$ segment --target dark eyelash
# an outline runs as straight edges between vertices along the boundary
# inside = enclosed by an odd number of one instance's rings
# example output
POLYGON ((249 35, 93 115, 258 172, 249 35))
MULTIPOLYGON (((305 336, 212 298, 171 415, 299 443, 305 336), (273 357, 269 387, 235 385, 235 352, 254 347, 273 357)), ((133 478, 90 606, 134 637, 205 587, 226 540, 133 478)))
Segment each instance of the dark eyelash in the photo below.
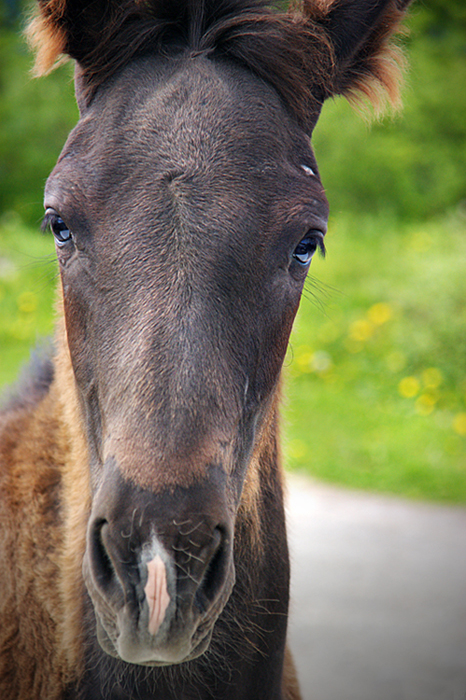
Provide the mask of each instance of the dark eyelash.
POLYGON ((51 212, 46 212, 41 223, 40 227, 42 232, 46 232, 51 226, 52 219, 56 217, 56 214, 51 212))
POLYGON ((307 238, 315 240, 316 246, 316 250, 318 249, 322 257, 325 258, 326 254, 326 249, 323 236, 319 231, 311 229, 308 233, 303 240, 307 238))
POLYGON ((324 240, 322 237, 318 236, 317 239, 317 244, 322 257, 325 258, 326 254, 326 249, 325 245, 324 240))

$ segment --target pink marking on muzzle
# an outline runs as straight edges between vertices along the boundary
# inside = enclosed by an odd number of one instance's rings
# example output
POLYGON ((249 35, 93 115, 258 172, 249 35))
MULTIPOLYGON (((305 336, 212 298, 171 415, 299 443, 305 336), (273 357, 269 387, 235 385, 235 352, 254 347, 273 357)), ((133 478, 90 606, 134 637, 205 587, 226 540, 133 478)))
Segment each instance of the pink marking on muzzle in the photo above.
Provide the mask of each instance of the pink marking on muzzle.
POLYGON ((144 589, 149 607, 149 622, 148 629, 150 634, 155 635, 163 621, 170 599, 167 589, 167 578, 165 565, 159 554, 152 560, 147 563, 148 577, 146 585, 144 589))

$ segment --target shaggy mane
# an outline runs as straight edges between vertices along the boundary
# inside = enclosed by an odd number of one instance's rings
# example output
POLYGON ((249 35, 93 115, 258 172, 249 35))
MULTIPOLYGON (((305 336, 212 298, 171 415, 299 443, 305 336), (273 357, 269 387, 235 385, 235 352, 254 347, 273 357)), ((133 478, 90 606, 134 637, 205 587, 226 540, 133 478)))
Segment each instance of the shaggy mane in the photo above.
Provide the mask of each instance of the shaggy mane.
POLYGON ((333 0, 293 0, 287 12, 281 12, 268 0, 128 0, 117 3, 118 12, 110 2, 105 27, 94 27, 87 37, 76 36, 76 29, 69 31, 69 20, 64 18, 66 0, 42 0, 39 4, 39 11, 29 24, 26 35, 37 53, 35 75, 44 75, 54 68, 66 53, 80 63, 88 89, 89 100, 101 84, 136 57, 150 53, 170 54, 174 52, 187 51, 227 57, 241 62, 275 88, 301 124, 306 125, 319 110, 320 105, 329 95, 341 93, 354 102, 364 95, 378 112, 386 100, 394 107, 398 104, 402 57, 399 51, 390 44, 390 37, 402 13, 392 5, 385 13, 364 48, 353 61, 342 81, 336 73, 332 45, 325 29, 325 17, 333 0))
POLYGON ((25 409, 36 406, 47 393, 54 378, 54 369, 53 362, 54 348, 51 343, 45 343, 42 347, 38 347, 32 352, 29 364, 24 368, 15 384, 7 389, 5 394, 0 395, 0 416, 13 411, 25 409))

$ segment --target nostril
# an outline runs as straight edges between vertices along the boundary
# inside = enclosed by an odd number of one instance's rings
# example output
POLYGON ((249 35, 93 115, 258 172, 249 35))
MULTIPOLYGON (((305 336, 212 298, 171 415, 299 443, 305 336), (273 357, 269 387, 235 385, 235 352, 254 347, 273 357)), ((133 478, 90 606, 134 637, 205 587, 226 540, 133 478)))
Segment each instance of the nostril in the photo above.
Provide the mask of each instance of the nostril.
POLYGON ((196 594, 196 602, 201 611, 204 611, 207 606, 213 602, 222 586, 225 578, 227 556, 226 539, 224 530, 220 527, 216 527, 213 534, 212 540, 208 547, 207 564, 206 568, 196 594))
POLYGON ((104 541, 105 534, 108 524, 106 520, 99 520, 94 523, 91 538, 91 560, 93 573, 97 584, 102 588, 107 588, 111 583, 114 578, 114 569, 104 541))

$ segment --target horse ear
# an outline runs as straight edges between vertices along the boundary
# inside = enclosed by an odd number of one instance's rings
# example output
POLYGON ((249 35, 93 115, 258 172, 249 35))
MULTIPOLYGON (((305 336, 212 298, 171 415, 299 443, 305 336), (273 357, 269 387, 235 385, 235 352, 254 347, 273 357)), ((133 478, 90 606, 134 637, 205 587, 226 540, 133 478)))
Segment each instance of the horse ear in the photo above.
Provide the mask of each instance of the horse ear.
POLYGON ((104 28, 110 25, 117 13, 122 12, 128 3, 115 0, 38 0, 35 15, 27 26, 26 34, 30 44, 36 52, 36 60, 34 70, 35 74, 39 76, 51 71, 60 57, 66 55, 80 62, 94 49, 104 28))
POLYGON ((404 63, 403 56, 399 48, 390 41, 393 36, 400 28, 400 24, 410 0, 319 0, 303 0, 303 11, 311 19, 315 21, 324 29, 333 51, 334 71, 332 84, 324 98, 341 93, 351 100, 361 93, 367 97, 375 108, 379 107, 383 97, 387 96, 392 106, 399 106, 399 87, 401 80, 401 69, 404 63))

